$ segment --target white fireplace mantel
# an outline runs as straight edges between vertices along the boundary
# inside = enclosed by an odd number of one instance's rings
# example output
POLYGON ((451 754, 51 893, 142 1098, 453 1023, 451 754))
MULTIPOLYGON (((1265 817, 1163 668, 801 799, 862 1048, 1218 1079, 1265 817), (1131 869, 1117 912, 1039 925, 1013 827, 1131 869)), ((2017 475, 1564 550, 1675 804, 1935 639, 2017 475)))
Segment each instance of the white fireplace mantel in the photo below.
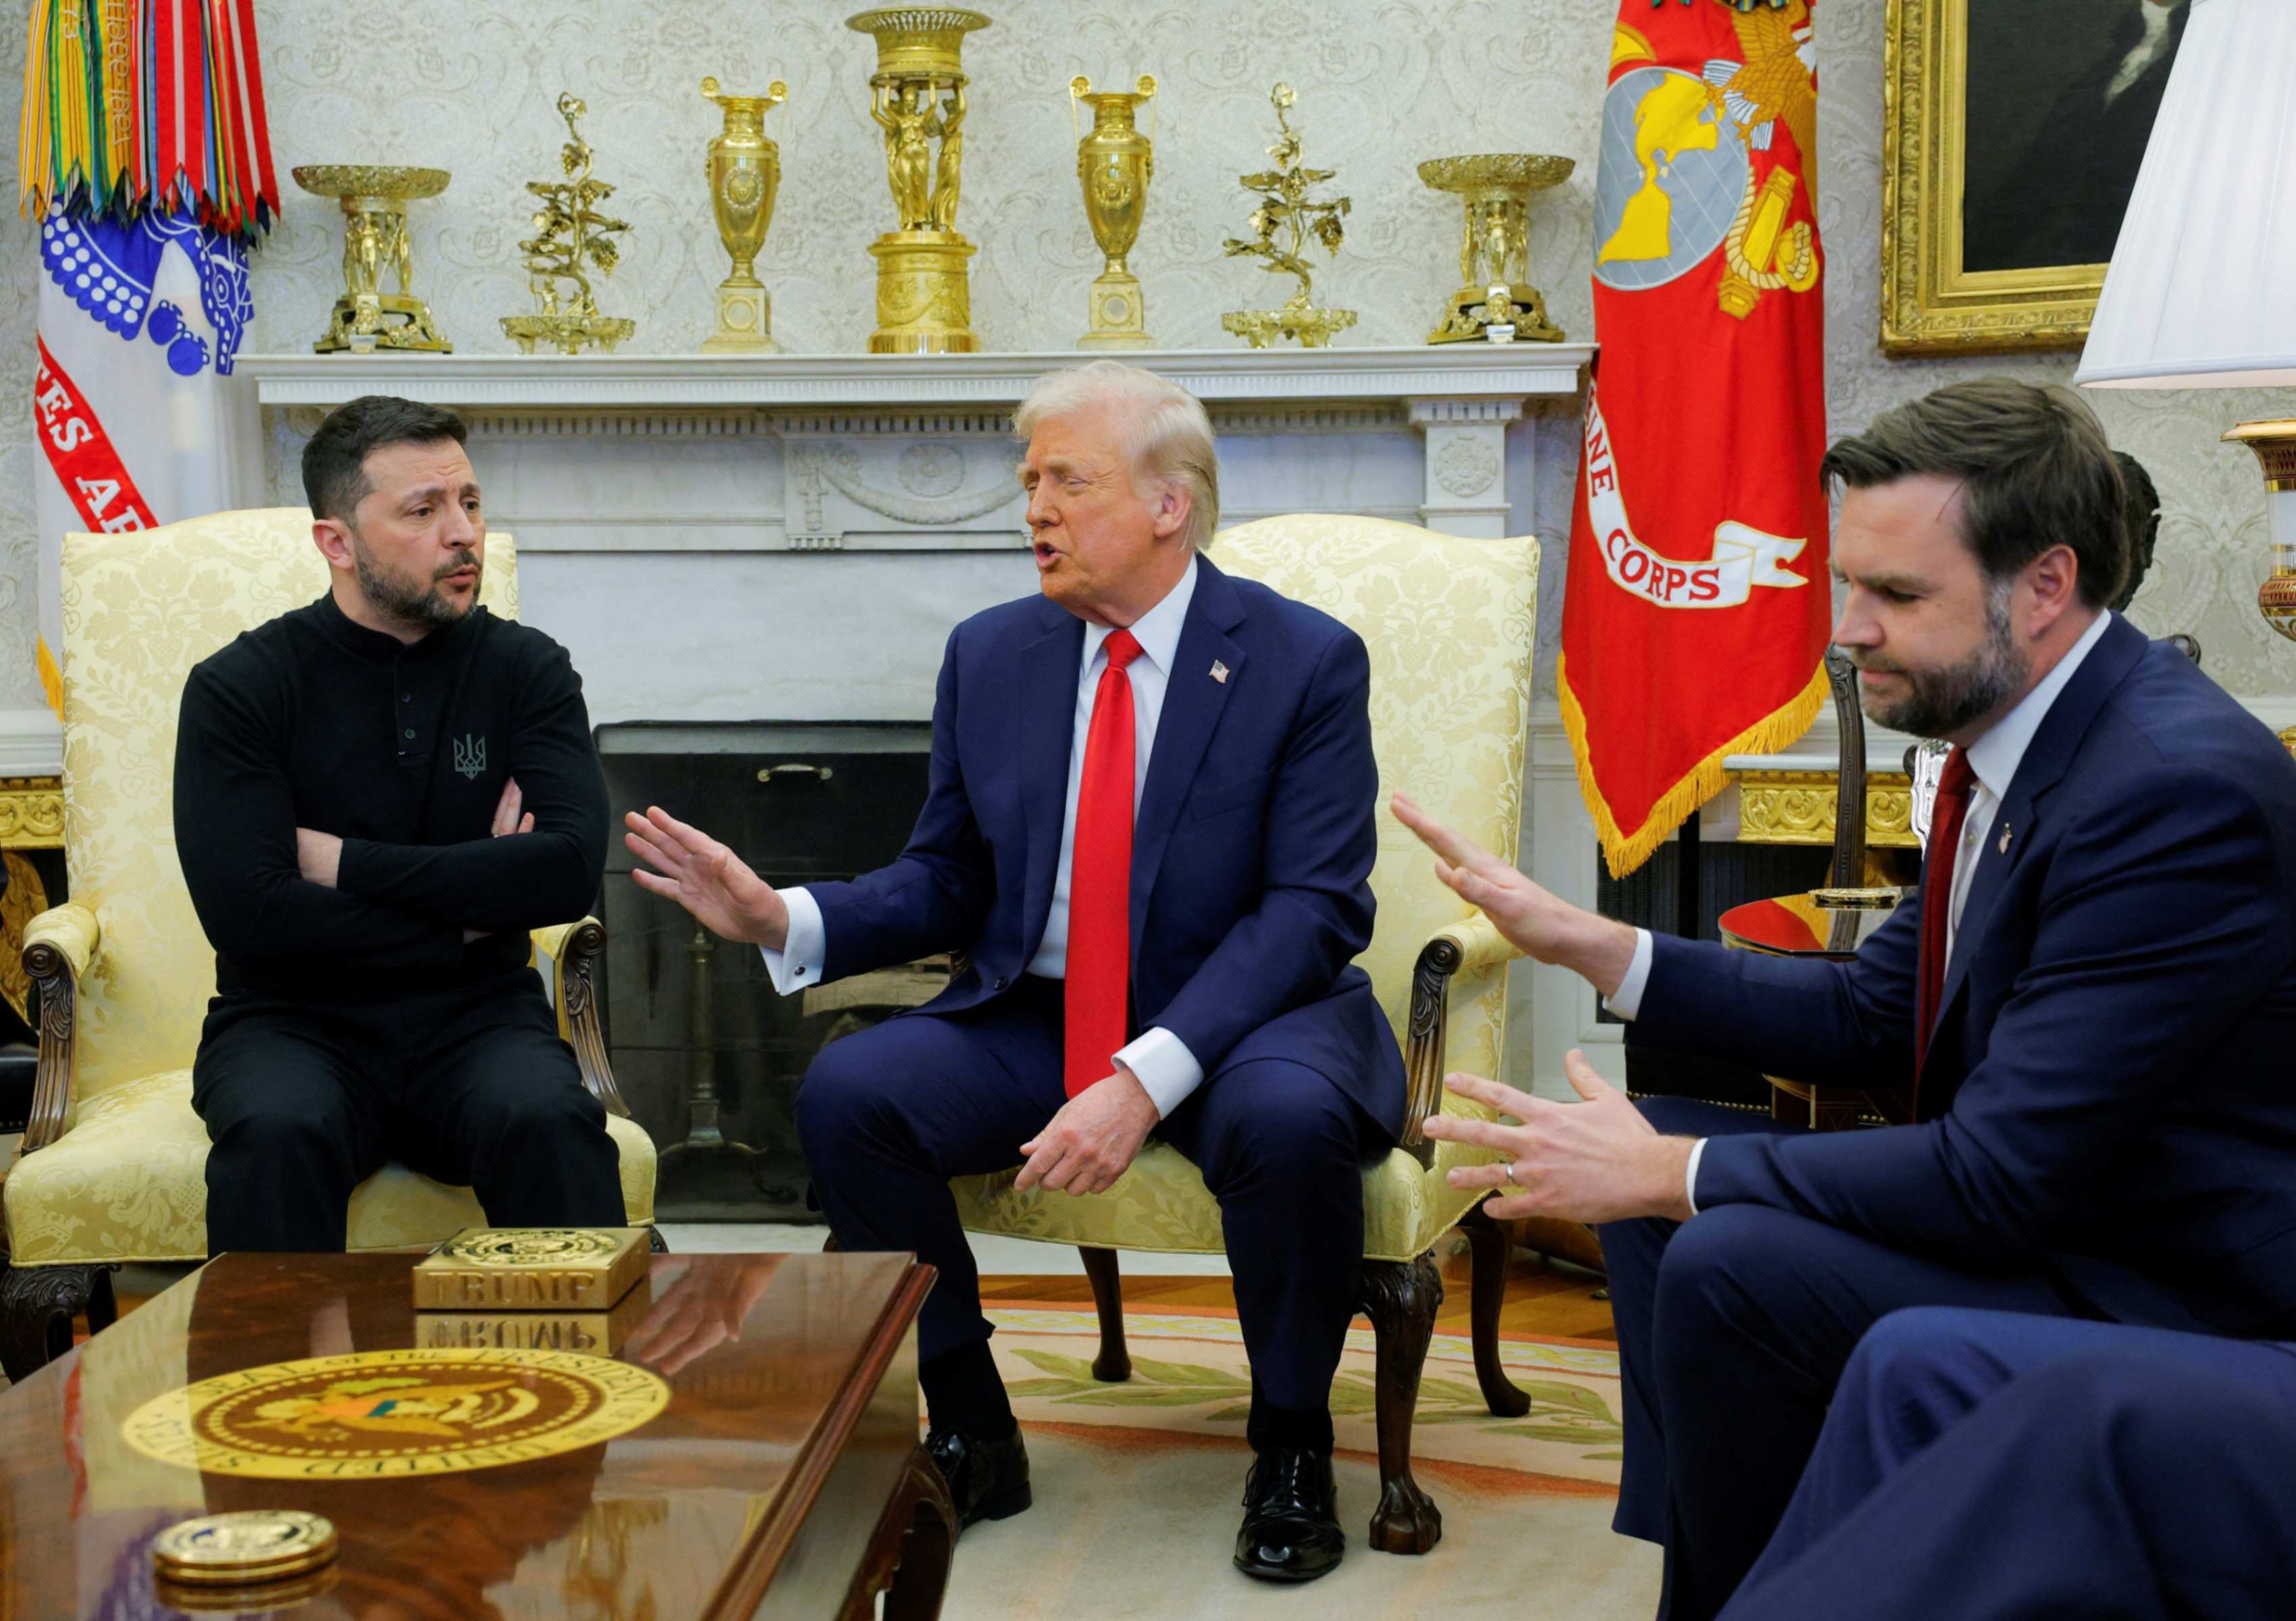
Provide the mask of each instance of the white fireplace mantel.
MULTIPOLYGON (((975 440, 1002 437, 1008 411, 1046 371, 1087 357, 1049 352, 932 355, 776 354, 755 356, 438 356, 380 353, 366 356, 254 355, 238 362, 262 407, 303 414, 332 407, 362 393, 389 393, 463 409, 488 439, 672 439, 769 437, 791 446, 851 436, 975 440)), ((1527 440, 1510 480, 1507 431, 1532 400, 1573 398, 1593 346, 1523 343, 1375 349, 1150 350, 1122 357, 1178 381, 1210 406, 1224 439, 1287 434, 1381 434, 1415 445, 1417 500, 1399 512, 1442 531, 1486 539, 1506 535, 1528 488, 1527 440)), ((792 484, 780 523, 702 523, 709 535, 671 549, 942 548, 967 531, 941 514, 984 517, 966 498, 942 503, 895 498, 906 520, 890 531, 865 522, 852 540, 821 512, 820 460, 814 455, 788 462, 791 478, 809 478, 809 500, 792 484)), ((551 512, 526 513, 535 539, 567 549, 622 549, 628 531, 605 538, 551 512)), ((997 514, 994 527, 1008 539, 1018 531, 1013 514, 997 514)))
MULTIPOLYGON (((623 356, 407 355, 250 355, 237 362, 265 407, 333 407, 362 392, 385 391, 432 403, 462 407, 604 409, 855 406, 1010 406, 1046 370, 1092 358, 1080 353, 1041 352, 878 356, 847 354, 623 356)), ((1374 349, 1146 350, 1117 357, 1170 377, 1208 402, 1570 397, 1593 345, 1519 343, 1374 349)))

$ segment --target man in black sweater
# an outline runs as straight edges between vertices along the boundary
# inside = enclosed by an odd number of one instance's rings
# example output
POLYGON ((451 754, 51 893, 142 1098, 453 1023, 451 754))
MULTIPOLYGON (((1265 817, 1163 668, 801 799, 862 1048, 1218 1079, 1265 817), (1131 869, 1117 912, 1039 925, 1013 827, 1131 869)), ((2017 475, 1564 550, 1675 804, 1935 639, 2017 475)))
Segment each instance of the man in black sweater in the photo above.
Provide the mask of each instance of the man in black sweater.
POLYGON ((209 1250, 341 1251, 351 1190, 389 1159, 475 1192, 496 1225, 622 1225, 618 1157, 601 1103, 586 1090, 529 959, 529 929, 581 917, 597 895, 607 835, 605 791, 576 672, 554 640, 478 606, 486 529, 461 421, 450 411, 372 396, 332 412, 305 447, 302 468, 316 544, 333 572, 328 595, 250 631, 193 669, 183 696, 174 783, 176 848, 193 902, 217 955, 217 983, 194 1068, 193 1102, 214 1144, 207 1164, 209 1250))

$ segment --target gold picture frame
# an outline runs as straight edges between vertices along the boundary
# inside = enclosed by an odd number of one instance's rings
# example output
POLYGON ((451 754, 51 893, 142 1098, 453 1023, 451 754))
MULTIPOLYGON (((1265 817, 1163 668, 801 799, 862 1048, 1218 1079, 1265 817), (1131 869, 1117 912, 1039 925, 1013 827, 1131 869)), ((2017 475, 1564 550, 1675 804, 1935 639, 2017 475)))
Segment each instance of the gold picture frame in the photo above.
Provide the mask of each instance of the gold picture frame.
MULTIPOLYGON (((1978 352, 2079 346, 2086 336, 2104 278, 2104 260, 1971 269, 1964 252, 1964 202, 1968 179, 1972 0, 1889 0, 1885 21, 1882 349, 1891 355, 1978 352)), ((2120 58, 2120 44, 2113 43, 2115 76, 2143 61, 2133 85, 2108 88, 2105 103, 2122 127, 2140 112, 2147 131, 2153 105, 2181 30, 2182 16, 2173 16, 2177 28, 2162 49, 2157 38, 2120 58)), ((2119 164, 2109 178, 2124 185, 2134 179, 2134 160, 2126 129, 2103 161, 2119 164)), ((2090 54, 2092 86, 2106 45, 2100 39, 2090 54)), ((2077 86, 2068 86, 2050 111, 2062 116, 2077 86)), ((2029 119, 2048 91, 2038 87, 2022 111, 2029 119)), ((2142 130, 2133 144, 2141 155, 2142 130)))

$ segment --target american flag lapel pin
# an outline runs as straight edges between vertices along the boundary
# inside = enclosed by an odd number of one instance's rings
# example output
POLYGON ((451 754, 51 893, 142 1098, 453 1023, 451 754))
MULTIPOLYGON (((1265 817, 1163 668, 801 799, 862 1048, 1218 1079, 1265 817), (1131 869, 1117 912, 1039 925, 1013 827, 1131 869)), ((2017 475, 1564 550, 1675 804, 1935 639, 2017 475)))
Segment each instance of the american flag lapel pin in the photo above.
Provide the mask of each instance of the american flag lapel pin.
POLYGON ((1228 680, 1230 673, 1229 668, 1222 662, 1215 660, 1210 668, 1210 674, 1215 681, 1224 685, 1228 680))
POLYGON ((1997 853, 2006 856, 2012 841, 2013 830, 2005 824, 1997 846, 1997 853))

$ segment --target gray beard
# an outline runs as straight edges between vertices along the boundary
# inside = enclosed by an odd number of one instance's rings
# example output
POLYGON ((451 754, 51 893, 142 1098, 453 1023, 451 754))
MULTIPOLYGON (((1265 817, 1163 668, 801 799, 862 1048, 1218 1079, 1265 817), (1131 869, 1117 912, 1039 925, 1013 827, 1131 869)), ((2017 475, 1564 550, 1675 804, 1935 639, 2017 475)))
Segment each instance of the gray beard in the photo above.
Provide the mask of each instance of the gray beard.
MULTIPOLYGON (((1936 671, 1904 671, 1909 691, 1895 704, 1867 700, 1863 706, 1868 718, 1881 725, 1917 736, 1942 739, 1997 710, 2027 681, 2031 662, 2014 644, 2007 608, 2007 581, 1987 593, 1987 639, 1958 663, 1936 671)), ((1864 665, 1853 652, 1852 662, 1864 665)))

